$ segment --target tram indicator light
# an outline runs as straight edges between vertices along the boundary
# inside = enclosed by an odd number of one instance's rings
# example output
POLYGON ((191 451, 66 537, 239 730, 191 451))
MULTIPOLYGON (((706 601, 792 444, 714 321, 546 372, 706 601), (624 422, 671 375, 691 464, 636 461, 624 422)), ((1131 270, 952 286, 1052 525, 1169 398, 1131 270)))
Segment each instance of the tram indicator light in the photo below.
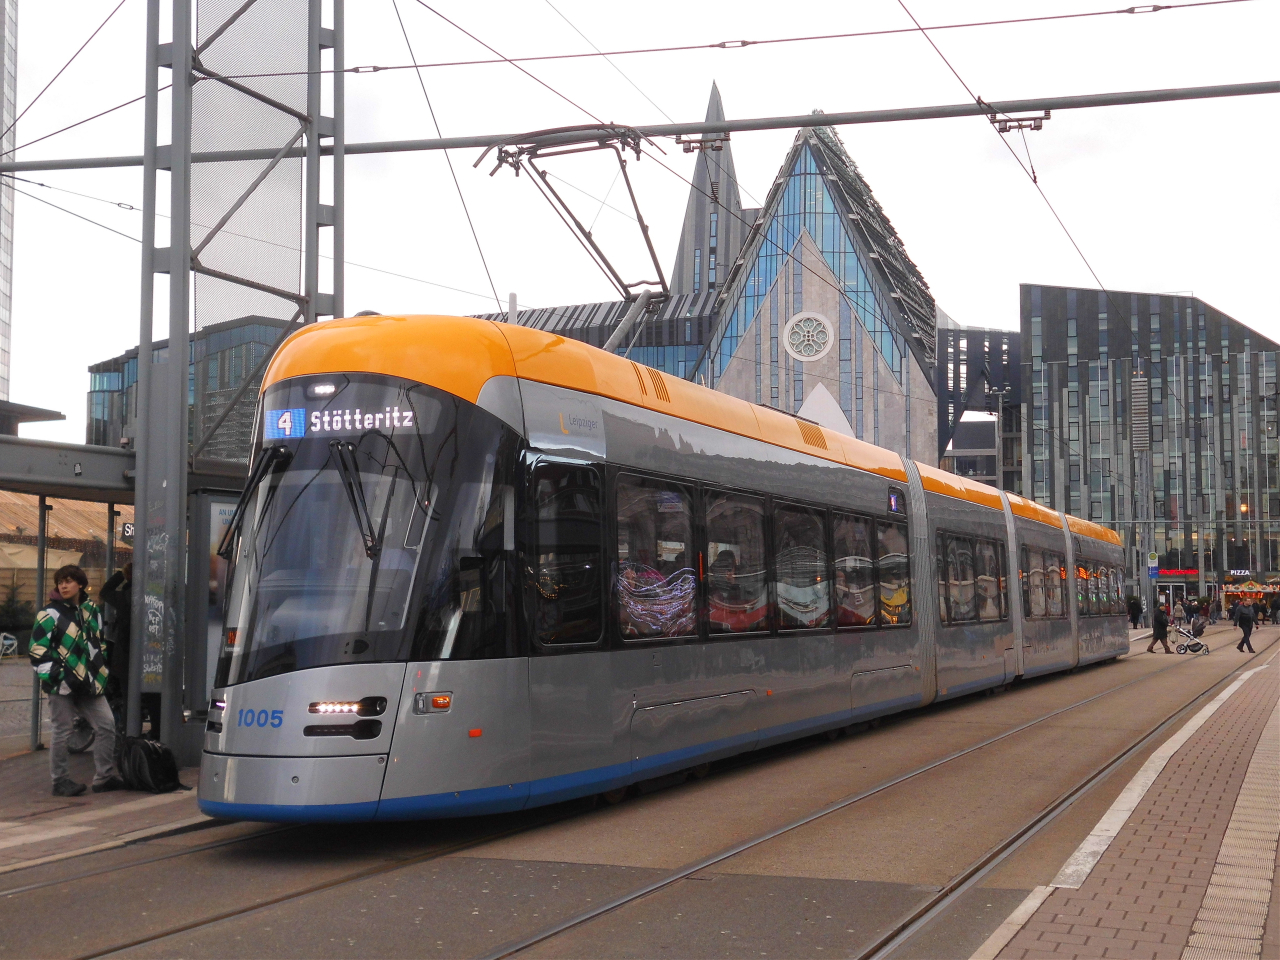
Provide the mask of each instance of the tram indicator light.
POLYGON ((482 736, 483 732, 481 728, 476 728, 468 731, 469 737, 474 738, 478 738, 482 736))
POLYGON ((431 705, 434 710, 448 710, 451 705, 451 696, 447 695, 436 695, 431 698, 431 705))

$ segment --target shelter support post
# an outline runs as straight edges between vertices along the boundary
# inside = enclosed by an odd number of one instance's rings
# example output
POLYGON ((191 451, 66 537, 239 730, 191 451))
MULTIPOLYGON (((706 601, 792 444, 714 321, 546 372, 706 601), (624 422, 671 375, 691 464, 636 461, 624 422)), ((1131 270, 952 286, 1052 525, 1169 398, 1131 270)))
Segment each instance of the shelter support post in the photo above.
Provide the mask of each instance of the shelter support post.
MULTIPOLYGON (((41 494, 38 503, 36 588, 36 611, 43 609, 45 598, 47 540, 47 514, 53 507, 47 504, 47 498, 41 494)), ((33 752, 42 749, 41 724, 42 716, 41 688, 38 676, 33 673, 32 680, 30 735, 30 747, 33 752)))

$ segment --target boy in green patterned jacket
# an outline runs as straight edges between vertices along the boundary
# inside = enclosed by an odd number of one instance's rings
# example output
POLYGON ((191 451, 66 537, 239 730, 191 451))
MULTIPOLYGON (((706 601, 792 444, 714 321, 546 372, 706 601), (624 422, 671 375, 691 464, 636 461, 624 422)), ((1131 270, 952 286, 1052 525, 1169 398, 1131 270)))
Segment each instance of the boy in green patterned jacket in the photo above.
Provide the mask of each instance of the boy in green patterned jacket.
POLYGON ((38 614, 29 643, 29 657, 48 697, 53 730, 50 757, 54 796, 78 796, 86 791, 85 785, 70 779, 67 740, 78 713, 95 729, 94 751, 95 775, 92 788, 95 793, 120 789, 124 786, 114 767, 115 729, 114 718, 104 695, 108 674, 102 644, 100 610, 87 596, 88 578, 78 565, 65 565, 56 571, 48 605, 38 614))

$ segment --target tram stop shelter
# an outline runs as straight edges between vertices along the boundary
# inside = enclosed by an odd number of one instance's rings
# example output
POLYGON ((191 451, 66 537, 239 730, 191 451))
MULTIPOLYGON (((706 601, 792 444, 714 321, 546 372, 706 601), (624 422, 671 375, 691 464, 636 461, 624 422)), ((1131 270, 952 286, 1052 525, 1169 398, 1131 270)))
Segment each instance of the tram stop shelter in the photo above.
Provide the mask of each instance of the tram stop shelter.
MULTIPOLYGON (((22 438, 5 431, 6 423, 0 422, 0 610, 18 616, 36 610, 49 590, 49 575, 63 563, 79 563, 90 575, 93 594, 110 575, 132 559, 135 456, 132 450, 22 438)), ((160 732, 182 766, 197 764, 220 640, 225 564, 213 554, 245 482, 246 464, 197 458, 188 468, 188 551, 184 623, 179 625, 181 678, 168 682, 153 664, 161 658, 148 658, 144 674, 145 623, 132 623, 129 686, 135 690, 182 698, 182 728, 160 732)), ((43 697, 23 655, 27 631, 13 629, 0 662, 0 754, 12 753, 19 740, 18 726, 27 725, 29 736, 21 739, 33 750, 42 749, 43 697)), ((23 421, 61 419, 61 414, 26 407, 23 421)))

